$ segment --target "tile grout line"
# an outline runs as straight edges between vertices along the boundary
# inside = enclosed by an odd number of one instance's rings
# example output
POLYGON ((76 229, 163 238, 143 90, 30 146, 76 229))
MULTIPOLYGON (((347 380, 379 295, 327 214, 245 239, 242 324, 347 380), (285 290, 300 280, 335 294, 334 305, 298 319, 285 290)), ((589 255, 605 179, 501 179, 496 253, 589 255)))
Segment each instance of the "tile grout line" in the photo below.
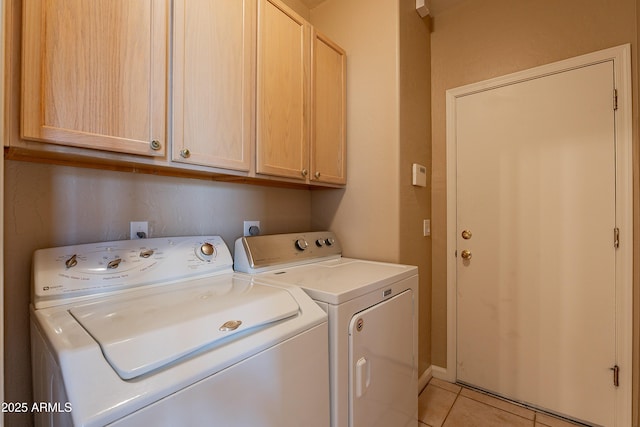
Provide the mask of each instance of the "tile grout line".
MULTIPOLYGON (((532 427, 549 427, 549 425, 543 422, 543 416, 547 416, 560 422, 568 423, 569 426, 582 427, 580 426, 588 427, 588 425, 538 409, 524 403, 510 400, 493 394, 489 392, 457 383, 446 383, 456 387, 457 391, 452 390, 450 387, 445 387, 430 380, 420 394, 426 391, 427 386, 432 386, 438 389, 455 395, 455 398, 448 408, 440 426, 443 427, 460 397, 462 396, 497 410, 532 422, 532 427), (487 397, 532 412, 531 418, 505 408, 483 400, 479 400, 470 395, 466 395, 462 392, 468 390, 487 397), (541 418, 540 422, 537 418, 541 418)), ((432 425, 419 420, 421 426, 436 427, 432 425)))
MULTIPOLYGON (((441 427, 444 427, 444 425, 446 422, 454 406, 461 394, 463 388, 461 386, 460 388, 456 394, 456 397, 453 402, 446 414, 442 422, 442 423, 441 427)), ((434 386, 436 386, 437 387, 438 386, 434 384, 434 386)))
MULTIPOLYGON (((491 393, 484 390, 455 383, 462 388, 459 393, 460 395, 464 389, 472 391, 512 405, 532 412, 533 416, 533 426, 536 427, 537 423, 542 427, 549 427, 549 425, 537 420, 539 415, 544 415, 558 420, 558 421, 567 423, 572 426, 579 427, 583 426, 588 427, 588 424, 583 424, 578 421, 566 418, 559 415, 547 412, 518 401, 513 401, 508 399, 491 393)), ((515 412, 500 407, 491 403, 478 400, 470 396, 464 396, 470 399, 483 404, 507 413, 529 420, 530 419, 515 412)))

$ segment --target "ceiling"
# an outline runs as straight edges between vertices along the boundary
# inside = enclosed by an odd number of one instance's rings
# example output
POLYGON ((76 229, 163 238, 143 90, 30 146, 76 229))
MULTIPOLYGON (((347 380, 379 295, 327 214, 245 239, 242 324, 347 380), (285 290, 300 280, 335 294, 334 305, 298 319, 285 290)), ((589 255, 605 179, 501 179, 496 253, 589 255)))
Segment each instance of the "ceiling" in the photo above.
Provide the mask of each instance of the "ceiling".
MULTIPOLYGON (((466 0, 425 0, 426 3, 430 11, 430 15, 434 16, 466 0)), ((310 10, 327 0, 299 0, 304 3, 310 10)))

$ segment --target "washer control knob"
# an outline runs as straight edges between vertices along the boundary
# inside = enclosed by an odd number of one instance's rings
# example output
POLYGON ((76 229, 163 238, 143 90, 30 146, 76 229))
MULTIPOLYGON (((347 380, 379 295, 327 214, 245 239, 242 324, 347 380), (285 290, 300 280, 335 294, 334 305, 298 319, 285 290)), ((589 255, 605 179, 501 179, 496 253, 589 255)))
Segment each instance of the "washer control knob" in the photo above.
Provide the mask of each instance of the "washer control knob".
POLYGON ((152 249, 147 249, 145 250, 141 250, 140 254, 138 255, 142 258, 149 258, 152 254, 153 256, 154 250, 152 249))
POLYGON ((322 239, 317 239, 316 242, 315 242, 318 247, 321 247, 325 245, 325 241, 322 239))
POLYGON ((75 254, 65 261, 65 264, 67 268, 71 268, 76 266, 78 262, 77 261, 77 254, 75 254))
POLYGON ((335 244, 335 239, 331 237, 330 237, 326 239, 325 242, 327 246, 331 246, 335 244))
POLYGON ((117 258, 115 259, 114 259, 107 264, 107 268, 110 269, 114 269, 118 268, 122 260, 121 258, 117 258))
POLYGON ((215 248, 212 244, 208 242, 204 242, 199 248, 197 251, 197 254, 199 258, 205 261, 211 261, 215 256, 215 248))
POLYGON ((295 243, 296 248, 302 251, 306 250, 308 246, 308 242, 304 239, 300 238, 302 239, 298 239, 295 243))

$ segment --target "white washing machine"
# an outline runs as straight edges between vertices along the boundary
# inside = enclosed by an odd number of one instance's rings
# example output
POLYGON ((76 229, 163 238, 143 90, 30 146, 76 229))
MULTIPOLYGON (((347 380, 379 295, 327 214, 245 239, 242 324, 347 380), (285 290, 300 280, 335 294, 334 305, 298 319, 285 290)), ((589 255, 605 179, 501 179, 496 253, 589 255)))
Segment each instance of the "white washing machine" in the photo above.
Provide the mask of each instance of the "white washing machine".
POLYGON ((311 232, 238 238, 235 243, 234 270, 252 274, 255 280, 271 283, 295 285, 305 290, 329 315, 329 330, 331 409, 331 423, 332 427, 418 426, 418 372, 417 341, 418 319, 418 267, 345 258, 341 256, 341 245, 333 232, 311 232))
POLYGON ((34 254, 31 323, 35 425, 68 426, 292 426, 329 426, 329 401, 327 315, 299 288, 282 284, 263 283, 233 272, 231 254, 220 236, 163 238, 109 242, 39 250, 34 254))

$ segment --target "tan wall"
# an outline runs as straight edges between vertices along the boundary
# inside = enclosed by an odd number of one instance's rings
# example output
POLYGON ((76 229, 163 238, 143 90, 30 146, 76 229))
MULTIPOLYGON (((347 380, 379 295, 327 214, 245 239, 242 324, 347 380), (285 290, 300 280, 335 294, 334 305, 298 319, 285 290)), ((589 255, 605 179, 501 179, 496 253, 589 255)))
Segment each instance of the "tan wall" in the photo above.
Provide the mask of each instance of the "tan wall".
POLYGON ((342 237, 345 256, 397 262, 399 254, 399 238, 398 234, 399 214, 398 172, 399 154, 398 94, 397 89, 397 42, 398 10, 396 1, 382 0, 329 0, 311 11, 311 23, 327 35, 347 51, 347 187, 343 192, 315 192, 312 196, 312 206, 314 217, 314 228, 330 228, 342 237))
POLYGON ((312 226, 319 229, 328 228, 343 236, 345 256, 418 265, 420 277, 419 356, 419 372, 423 372, 431 365, 430 328, 431 291, 430 240, 422 235, 422 221, 429 218, 430 187, 420 188, 411 186, 411 163, 430 164, 429 39, 428 25, 416 13, 414 0, 330 0, 311 10, 311 23, 321 31, 327 34, 347 51, 347 105, 348 183, 346 190, 339 192, 313 192, 312 197, 312 226))
POLYGON ((431 136, 430 84, 430 35, 429 20, 420 18, 415 9, 415 0, 401 0, 399 4, 400 78, 399 84, 400 102, 400 158, 399 169, 400 179, 399 194, 400 221, 398 230, 400 238, 399 262, 418 266, 420 277, 419 300, 419 372, 423 373, 431 364, 431 238, 423 236, 423 219, 430 219, 430 192, 431 136), (426 166, 428 178, 426 187, 412 186, 412 166, 414 162, 426 166))
MULTIPOLYGON (((618 45, 632 43, 634 100, 634 135, 637 135, 637 26, 638 18, 635 0, 622 0, 604 3, 599 0, 536 1, 532 0, 468 0, 434 17, 431 37, 432 107, 433 132, 432 137, 432 155, 433 275, 432 360, 434 365, 446 367, 446 331, 446 190, 445 125, 445 90, 618 45)), ((638 296, 638 253, 635 254, 635 289, 638 296)), ((637 136, 634 143, 636 172, 634 182, 638 183, 637 164, 637 136)), ((639 325, 636 306, 636 319, 635 344, 637 349, 639 325)), ((638 365, 638 351, 635 358, 636 372, 638 365)), ((637 391, 634 400, 638 400, 637 391)))

